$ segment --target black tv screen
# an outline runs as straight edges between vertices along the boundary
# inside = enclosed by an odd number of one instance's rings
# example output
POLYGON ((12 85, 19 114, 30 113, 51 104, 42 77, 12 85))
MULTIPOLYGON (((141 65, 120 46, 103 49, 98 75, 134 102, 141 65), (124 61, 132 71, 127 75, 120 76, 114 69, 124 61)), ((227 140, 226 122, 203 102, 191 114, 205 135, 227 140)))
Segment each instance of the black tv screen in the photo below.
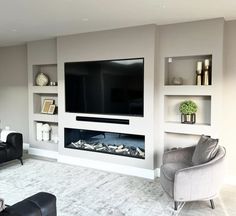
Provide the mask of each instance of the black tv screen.
POLYGON ((65 97, 66 101, 65 104, 66 112, 79 113, 105 114, 118 115, 124 115, 143 116, 144 84, 144 58, 137 58, 133 59, 109 60, 98 61, 72 62, 65 63, 65 97))

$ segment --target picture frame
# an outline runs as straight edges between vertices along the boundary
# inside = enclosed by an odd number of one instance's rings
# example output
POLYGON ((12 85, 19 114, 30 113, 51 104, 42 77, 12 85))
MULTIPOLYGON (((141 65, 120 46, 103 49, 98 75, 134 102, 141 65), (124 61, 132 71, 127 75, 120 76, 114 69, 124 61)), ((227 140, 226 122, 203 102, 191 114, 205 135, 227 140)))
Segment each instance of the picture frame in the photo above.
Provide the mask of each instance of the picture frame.
POLYGON ((53 99, 44 99, 43 105, 42 108, 41 113, 45 114, 49 114, 48 113, 50 106, 51 105, 53 105, 54 101, 53 99))
POLYGON ((53 114, 55 113, 56 105, 55 104, 51 104, 49 107, 48 114, 54 115, 53 114))

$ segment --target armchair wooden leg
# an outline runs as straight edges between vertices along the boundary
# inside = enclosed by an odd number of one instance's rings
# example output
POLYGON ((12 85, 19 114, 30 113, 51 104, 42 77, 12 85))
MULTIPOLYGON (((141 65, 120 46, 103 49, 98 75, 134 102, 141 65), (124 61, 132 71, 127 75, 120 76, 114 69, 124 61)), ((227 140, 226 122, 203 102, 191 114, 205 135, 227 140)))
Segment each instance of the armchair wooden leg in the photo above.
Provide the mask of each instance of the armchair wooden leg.
POLYGON ((21 165, 23 165, 23 161, 22 158, 19 158, 19 159, 21 163, 21 165))
POLYGON ((214 209, 215 209, 215 205, 213 199, 210 200, 211 208, 214 209))
POLYGON ((176 201, 174 201, 174 210, 177 211, 178 209, 178 202, 176 201))

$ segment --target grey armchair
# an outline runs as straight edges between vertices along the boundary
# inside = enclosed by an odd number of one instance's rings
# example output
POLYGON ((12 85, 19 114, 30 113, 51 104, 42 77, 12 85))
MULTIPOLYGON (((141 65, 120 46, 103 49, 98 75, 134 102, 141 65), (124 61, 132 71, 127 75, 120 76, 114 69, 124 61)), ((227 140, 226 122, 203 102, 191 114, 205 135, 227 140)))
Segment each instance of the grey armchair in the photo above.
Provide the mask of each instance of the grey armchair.
POLYGON ((223 164, 226 152, 224 147, 220 146, 219 147, 215 157, 207 163, 202 164, 193 166, 192 163, 192 156, 195 149, 195 145, 191 147, 183 148, 175 150, 165 152, 163 156, 163 165, 161 166, 160 181, 163 188, 168 195, 173 198, 174 202, 174 207, 177 211, 179 202, 184 202, 202 200, 210 200, 211 206, 213 210, 215 207, 213 199, 219 191, 223 181, 224 173, 224 169, 223 164))

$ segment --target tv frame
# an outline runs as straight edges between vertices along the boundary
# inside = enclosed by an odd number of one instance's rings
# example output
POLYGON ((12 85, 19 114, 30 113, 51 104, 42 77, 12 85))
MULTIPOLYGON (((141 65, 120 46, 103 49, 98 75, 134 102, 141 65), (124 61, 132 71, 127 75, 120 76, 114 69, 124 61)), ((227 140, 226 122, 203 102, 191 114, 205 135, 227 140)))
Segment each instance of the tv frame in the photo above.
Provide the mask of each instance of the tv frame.
POLYGON ((143 71, 142 75, 143 85, 143 98, 142 96, 143 102, 143 113, 139 115, 140 114, 126 114, 108 113, 109 114, 103 113, 99 113, 81 112, 72 112, 66 111, 66 86, 64 85, 65 104, 65 112, 68 113, 80 114, 85 115, 83 114, 96 115, 112 116, 116 116, 133 117, 144 117, 144 91, 145 87, 144 82, 145 62, 145 58, 143 57, 134 57, 132 58, 111 59, 99 60, 79 61, 71 61, 64 62, 64 83, 65 85, 65 72, 66 74, 65 67, 66 63, 72 63, 95 62, 99 62, 116 61, 131 60, 142 59, 143 61, 143 71))

